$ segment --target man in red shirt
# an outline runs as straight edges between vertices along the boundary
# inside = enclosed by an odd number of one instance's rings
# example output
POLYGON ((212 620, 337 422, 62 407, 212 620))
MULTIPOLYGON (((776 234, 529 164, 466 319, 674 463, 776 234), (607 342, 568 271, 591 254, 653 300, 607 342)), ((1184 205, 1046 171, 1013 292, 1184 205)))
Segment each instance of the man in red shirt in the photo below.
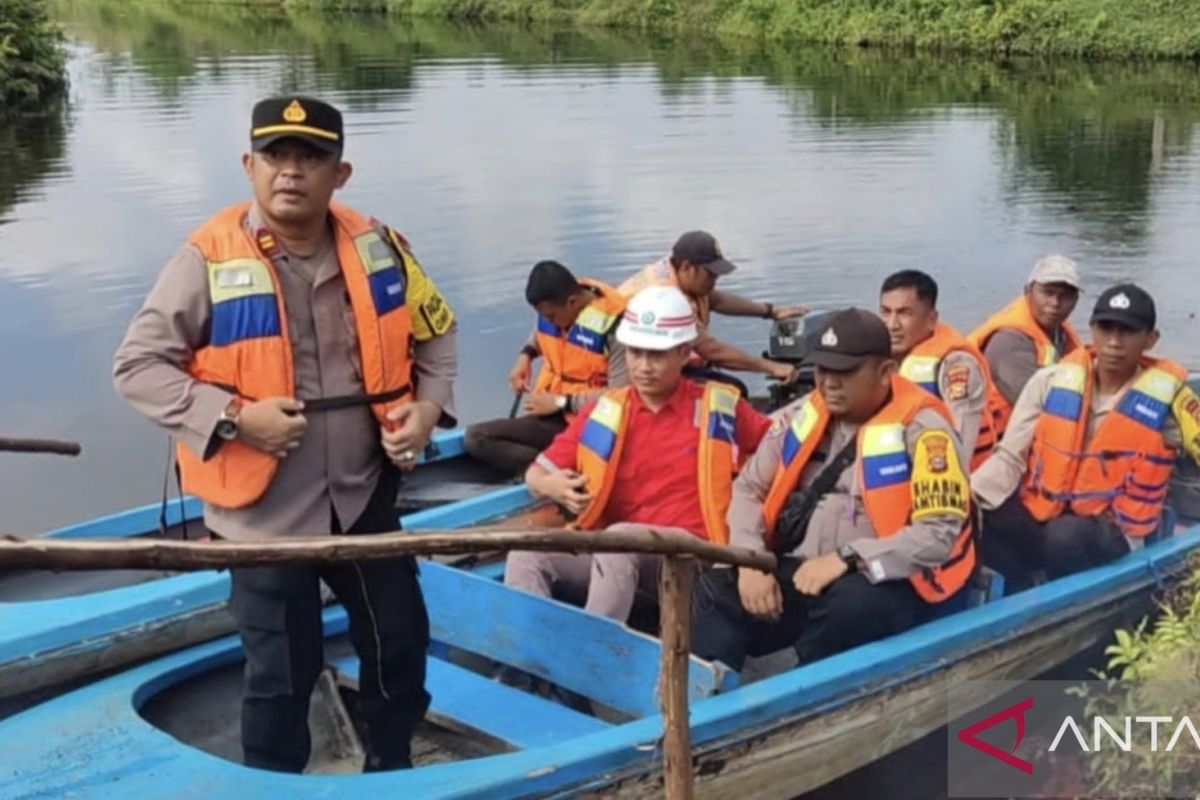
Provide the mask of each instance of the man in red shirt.
MULTIPOLYGON (((585 408, 526 471, 526 482, 533 495, 551 500, 577 516, 576 526, 585 529, 659 530, 673 529, 718 542, 729 540, 725 518, 733 476, 744 459, 753 452, 771 424, 727 385, 712 381, 703 387, 681 377, 697 335, 696 317, 684 295, 676 287, 656 286, 642 290, 630 301, 615 337, 625 348, 631 387, 611 390, 585 408), (701 504, 701 493, 706 493, 712 502, 701 504)), ((525 591, 584 604, 587 611, 625 622, 640 590, 654 599, 659 556, 631 553, 581 555, 514 551, 507 558, 505 584, 525 591)))

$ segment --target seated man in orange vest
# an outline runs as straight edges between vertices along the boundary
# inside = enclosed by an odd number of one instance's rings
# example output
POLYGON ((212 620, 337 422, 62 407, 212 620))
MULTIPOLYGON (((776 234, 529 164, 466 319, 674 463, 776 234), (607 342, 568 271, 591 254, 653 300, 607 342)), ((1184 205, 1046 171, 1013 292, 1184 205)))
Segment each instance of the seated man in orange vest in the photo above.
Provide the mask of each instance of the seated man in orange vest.
POLYGON ((1022 295, 969 334, 967 338, 987 359, 995 389, 998 416, 996 435, 1002 435, 1013 405, 1027 382, 1038 369, 1053 364, 1082 345, 1068 320, 1078 301, 1081 284, 1075 261, 1060 255, 1049 255, 1039 260, 1032 269, 1022 295))
POLYGON ((618 291, 627 298, 648 286, 667 285, 679 288, 691 304, 698 321, 699 336, 693 347, 693 362, 689 367, 689 374, 697 378, 712 377, 741 385, 736 379, 716 372, 711 368, 762 373, 782 382, 790 379, 794 371, 791 365, 749 355, 740 349, 715 338, 709 331, 711 313, 739 316, 761 317, 773 320, 784 320, 803 316, 807 310, 801 306, 775 306, 768 302, 755 302, 715 288, 718 279, 733 272, 737 267, 725 258, 716 239, 706 231, 692 231, 683 234, 675 243, 670 254, 647 266, 619 286, 618 291))
POLYGON ((594 400, 607 388, 628 385, 623 347, 613 335, 627 301, 611 287, 597 280, 578 279, 563 265, 554 261, 541 261, 532 268, 525 290, 526 300, 537 312, 536 326, 509 374, 509 383, 513 393, 525 393, 524 406, 527 416, 492 420, 469 426, 465 433, 465 447, 470 455, 514 476, 522 473, 586 403, 594 400), (532 362, 539 357, 543 360, 536 384, 529 390, 532 362))
MULTIPOLYGON (((533 495, 551 500, 577 515, 575 526, 584 529, 673 529, 721 543, 728 541, 725 519, 733 476, 742 459, 754 451, 770 423, 726 384, 714 381, 702 387, 681 376, 697 334, 695 317, 685 297, 674 287, 649 287, 630 300, 616 336, 626 348, 631 387, 608 391, 580 414, 527 471, 526 480, 533 495)), ((582 555, 515 551, 508 554, 504 584, 529 592, 584 603, 587 611, 625 622, 640 586, 654 600, 659 556, 633 553, 582 555)))
POLYGON ((995 452, 973 476, 972 486, 984 510, 984 560, 1018 586, 1029 585, 1032 571, 1043 570, 1051 579, 1108 562, 1140 546, 1144 538, 1158 528, 1177 451, 1181 447, 1200 464, 1200 401, 1186 383, 1187 369, 1172 361, 1146 355, 1158 343, 1155 303, 1147 292, 1133 284, 1119 284, 1100 294, 1090 319, 1092 346, 1079 348, 1058 363, 1037 372, 1019 396, 1005 434, 995 452))
POLYGON ((971 467, 977 466, 992 450, 998 438, 994 430, 994 410, 1001 401, 996 397, 987 362, 975 347, 953 328, 939 320, 937 308, 938 286, 931 276, 918 270, 903 270, 888 277, 881 286, 880 313, 891 339, 892 356, 899 364, 899 374, 946 402, 966 451, 971 454, 971 467))
POLYGON ((737 478, 728 516, 732 545, 777 552, 782 558, 775 573, 717 567, 704 574, 694 594, 693 652, 741 671, 745 658, 793 646, 804 663, 907 629, 925 619, 935 605, 956 596, 975 568, 975 549, 970 524, 970 493, 965 468, 966 454, 944 402, 896 374, 888 332, 877 315, 851 308, 834 316, 810 357, 816 368, 816 390, 777 413, 772 429, 737 478))

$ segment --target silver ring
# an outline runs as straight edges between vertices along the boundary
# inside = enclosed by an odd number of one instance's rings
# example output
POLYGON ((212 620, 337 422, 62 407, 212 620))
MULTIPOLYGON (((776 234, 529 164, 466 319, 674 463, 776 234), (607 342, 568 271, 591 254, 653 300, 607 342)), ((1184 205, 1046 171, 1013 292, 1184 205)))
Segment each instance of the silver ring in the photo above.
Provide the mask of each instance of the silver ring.
POLYGON ((416 453, 412 450, 406 450, 400 454, 401 460, 408 461, 414 460, 416 457, 416 453))

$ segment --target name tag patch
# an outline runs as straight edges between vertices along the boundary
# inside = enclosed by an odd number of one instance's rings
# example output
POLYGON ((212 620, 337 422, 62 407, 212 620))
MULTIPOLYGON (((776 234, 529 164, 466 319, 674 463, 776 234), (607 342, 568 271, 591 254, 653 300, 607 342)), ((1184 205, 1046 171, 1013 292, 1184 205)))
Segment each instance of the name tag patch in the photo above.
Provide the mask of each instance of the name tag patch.
POLYGON ((216 272, 215 278, 217 287, 222 288, 240 288, 251 287, 255 285, 255 279, 252 270, 243 267, 241 268, 232 268, 222 269, 216 272))

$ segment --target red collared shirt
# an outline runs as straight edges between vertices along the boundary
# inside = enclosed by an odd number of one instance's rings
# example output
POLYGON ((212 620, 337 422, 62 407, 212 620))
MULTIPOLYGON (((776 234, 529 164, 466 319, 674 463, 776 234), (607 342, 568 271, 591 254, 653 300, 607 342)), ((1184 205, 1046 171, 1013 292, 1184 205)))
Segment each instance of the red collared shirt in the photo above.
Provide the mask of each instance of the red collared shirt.
MULTIPOLYGON (((698 446, 700 438, 699 417, 704 388, 684 378, 663 408, 656 413, 644 405, 635 389, 630 391, 629 419, 624 448, 618 465, 613 488, 602 521, 605 526, 617 523, 638 523, 678 526, 702 537, 706 535, 698 491, 698 446)), ((576 457, 582 430, 594 406, 594 402, 584 407, 566 430, 559 434, 538 459, 562 469, 576 469, 576 457)), ((736 417, 737 446, 741 456, 752 454, 770 426, 771 421, 742 400, 738 403, 736 417)))

